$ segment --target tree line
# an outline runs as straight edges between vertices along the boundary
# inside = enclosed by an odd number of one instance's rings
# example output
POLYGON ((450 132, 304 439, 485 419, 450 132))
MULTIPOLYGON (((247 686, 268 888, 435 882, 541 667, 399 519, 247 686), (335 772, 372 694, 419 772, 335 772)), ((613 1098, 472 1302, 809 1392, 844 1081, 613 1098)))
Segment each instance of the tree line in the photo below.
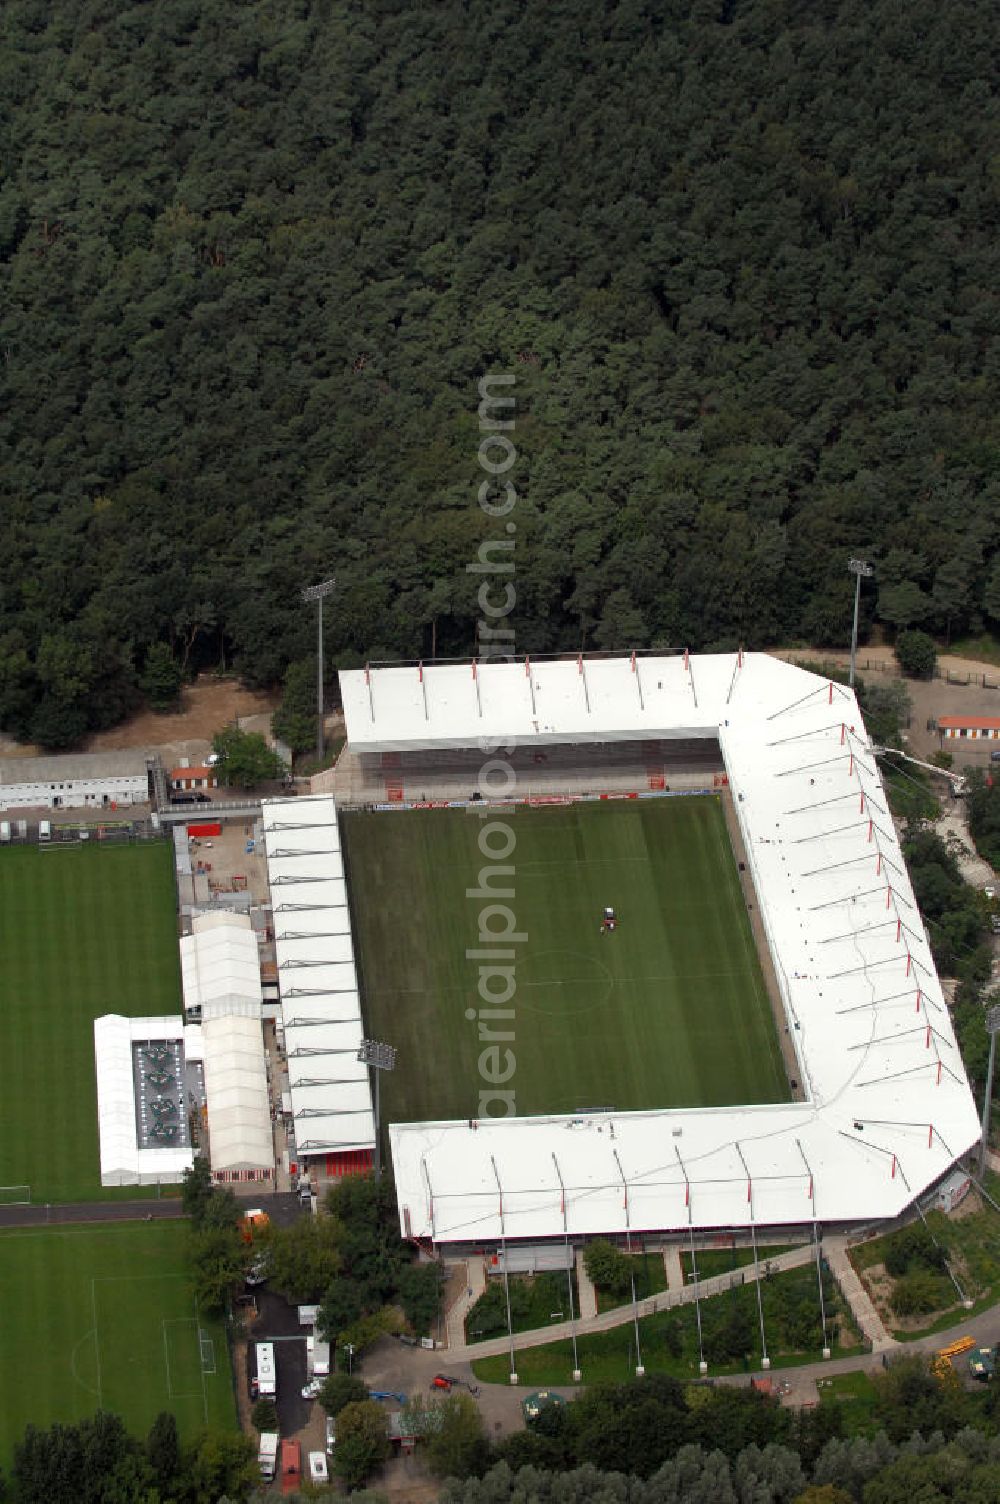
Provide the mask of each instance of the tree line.
MULTIPOLYGON (((543 1408, 536 1419, 494 1445, 487 1439, 478 1409, 468 1396, 451 1395, 440 1407, 441 1420, 425 1447, 432 1471, 444 1479, 441 1504, 763 1504, 931 1504, 959 1498, 990 1504, 1000 1495, 1000 1438, 997 1434, 998 1400, 992 1389, 965 1391, 954 1376, 941 1381, 922 1357, 903 1357, 873 1378, 870 1421, 848 1429, 843 1406, 834 1397, 811 1411, 785 1408, 775 1398, 745 1387, 681 1383, 662 1375, 590 1386, 575 1401, 543 1408)), ((214 1504, 224 1496, 235 1503, 274 1497, 255 1489, 256 1463, 251 1442, 237 1434, 208 1433, 188 1448, 179 1445, 173 1416, 159 1415, 145 1440, 131 1438, 118 1417, 101 1413, 90 1419, 44 1431, 29 1427, 6 1482, 0 1477, 0 1498, 12 1504, 214 1504)), ((341 1470, 348 1487, 378 1467, 386 1456, 384 1411, 340 1382, 337 1452, 344 1440, 359 1468, 341 1470)), ((377 1484, 375 1493, 351 1494, 354 1504, 378 1504, 377 1484)))
POLYGON ((419 7, 376 0, 222 0, 210 7, 7 0, 0 53, 0 444, 0 727, 55 748, 124 717, 142 696, 165 702, 196 668, 235 667, 252 684, 271 685, 311 651, 314 625, 300 588, 334 572, 326 614, 329 663, 475 652, 480 578, 466 568, 499 525, 478 507, 479 381, 484 373, 513 373, 516 510, 516 642, 532 652, 652 645, 670 649, 844 641, 853 599, 847 557, 868 556, 878 572, 863 594, 864 625, 952 634, 1000 624, 996 299, 1000 271, 991 69, 1000 13, 973 0, 830 0, 800 8, 776 0, 521 4, 516 0, 445 0, 419 7))

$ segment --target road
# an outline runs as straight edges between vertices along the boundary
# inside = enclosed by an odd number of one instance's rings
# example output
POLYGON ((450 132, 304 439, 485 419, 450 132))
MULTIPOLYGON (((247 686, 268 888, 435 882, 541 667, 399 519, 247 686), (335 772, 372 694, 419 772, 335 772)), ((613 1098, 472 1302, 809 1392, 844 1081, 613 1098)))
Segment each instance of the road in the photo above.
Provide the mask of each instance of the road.
MULTIPOLYGON (((129 1221, 153 1221, 179 1219, 184 1215, 180 1196, 73 1203, 34 1204, 0 1207, 0 1230, 6 1229, 129 1221)), ((286 1227, 304 1212, 298 1196, 292 1193, 259 1194, 245 1204, 263 1207, 274 1223, 286 1227)))
POLYGON ((90 1223, 175 1219, 184 1215, 180 1198, 121 1200, 118 1201, 53 1204, 37 1204, 0 1207, 0 1229, 23 1228, 90 1223))

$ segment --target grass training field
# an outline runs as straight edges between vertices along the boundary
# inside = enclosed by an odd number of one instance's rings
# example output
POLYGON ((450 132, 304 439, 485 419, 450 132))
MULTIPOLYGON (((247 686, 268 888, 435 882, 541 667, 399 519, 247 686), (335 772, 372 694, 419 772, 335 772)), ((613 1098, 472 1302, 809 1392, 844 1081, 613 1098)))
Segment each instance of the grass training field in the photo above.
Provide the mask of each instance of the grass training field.
POLYGON ((383 1122, 479 1116, 479 1030, 478 961, 465 958, 478 945, 479 910, 489 901, 465 896, 480 886, 480 868, 494 868, 493 887, 516 889, 509 904, 528 940, 517 945, 515 1019, 490 1027, 512 1030, 516 1069, 505 1089, 514 1089, 519 1115, 606 1107, 621 1110, 774 1102, 790 1097, 774 1023, 720 803, 714 796, 494 810, 492 819, 510 824, 517 842, 507 861, 515 875, 504 879, 477 846, 484 819, 474 810, 350 813, 344 821, 369 1034, 398 1046, 398 1068, 383 1080, 383 1122), (604 905, 615 907, 620 925, 614 934, 600 933, 604 905))
POLYGON ((179 1222, 126 1223, 83 1229, 0 1232, 0 1380, 0 1465, 9 1461, 28 1421, 43 1429, 55 1421, 75 1421, 101 1408, 118 1412, 132 1431, 143 1435, 160 1409, 174 1412, 183 1437, 203 1426, 235 1427, 235 1409, 225 1335, 219 1324, 198 1319, 185 1262, 187 1227, 179 1222))
POLYGON ((171 849, 165 841, 138 845, 0 850, 0 951, 4 968, 4 1109, 0 1148, 0 1186, 30 1183, 32 1201, 91 1199, 101 1195, 92 1020, 107 1011, 130 1015, 178 1012, 181 997, 171 849))

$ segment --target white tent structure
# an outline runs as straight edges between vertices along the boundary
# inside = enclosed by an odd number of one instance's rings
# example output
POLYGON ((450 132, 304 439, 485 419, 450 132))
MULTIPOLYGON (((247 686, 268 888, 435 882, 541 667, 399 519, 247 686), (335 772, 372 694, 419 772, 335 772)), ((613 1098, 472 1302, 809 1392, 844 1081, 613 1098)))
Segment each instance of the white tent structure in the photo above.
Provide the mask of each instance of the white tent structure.
POLYGON ((216 1017, 236 1015, 260 1021, 262 1016, 262 994, 258 943, 247 914, 228 912, 195 915, 191 934, 180 939, 180 949, 185 1012, 190 1016, 204 1021, 216 1017))
POLYGON ((357 1057, 364 1035, 336 808, 331 795, 264 801, 262 815, 273 916, 278 977, 297 1154, 302 1159, 374 1149, 374 1120, 368 1069, 357 1057))
POLYGON ((178 1182, 193 1162, 192 1149, 178 1146, 139 1148, 133 1078, 133 1041, 183 1041, 186 1059, 201 1060, 201 1030, 184 1026, 179 1016, 129 1018, 112 1014, 94 1019, 94 1034, 102 1185, 113 1186, 178 1182))
POLYGON ((208 1016, 201 1025, 208 1118, 210 1157, 213 1176, 224 1178, 255 1171, 258 1179, 274 1171, 273 1133, 260 1018, 232 1013, 208 1016))
POLYGON ((653 656, 388 667, 340 674, 349 743, 355 753, 679 738, 718 739, 807 1100, 764 1106, 392 1125, 390 1135, 403 1234, 445 1243, 633 1231, 861 1221, 893 1217, 942 1176, 979 1138, 977 1114, 867 733, 852 690, 765 654, 742 654, 653 656))
POLYGON ((202 1021, 210 1157, 213 1174, 218 1178, 263 1178, 274 1170, 274 1144, 262 1025, 262 993, 258 942, 248 915, 230 912, 196 915, 191 934, 180 941, 185 1013, 202 1021))

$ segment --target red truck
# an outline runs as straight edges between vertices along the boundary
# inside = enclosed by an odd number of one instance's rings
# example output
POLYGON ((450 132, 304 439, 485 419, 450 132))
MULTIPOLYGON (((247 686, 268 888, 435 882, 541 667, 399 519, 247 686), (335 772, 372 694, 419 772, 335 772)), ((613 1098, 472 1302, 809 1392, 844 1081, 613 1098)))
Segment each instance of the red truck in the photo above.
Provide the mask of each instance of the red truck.
POLYGON ((302 1464, 301 1443, 296 1440, 283 1440, 281 1444, 281 1493, 285 1495, 299 1491, 302 1481, 302 1464))

